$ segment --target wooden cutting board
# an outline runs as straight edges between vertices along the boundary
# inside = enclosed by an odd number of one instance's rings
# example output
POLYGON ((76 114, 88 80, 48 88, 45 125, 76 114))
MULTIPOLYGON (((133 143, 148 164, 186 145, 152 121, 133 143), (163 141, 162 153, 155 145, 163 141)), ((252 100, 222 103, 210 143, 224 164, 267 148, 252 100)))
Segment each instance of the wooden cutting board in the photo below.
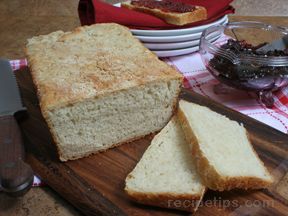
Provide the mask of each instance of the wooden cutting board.
MULTIPOLYGON (((19 122, 25 139, 25 146, 28 153, 27 159, 36 173, 52 188, 82 212, 87 215, 127 215, 140 216, 181 215, 186 213, 178 211, 169 210, 137 204, 129 200, 123 190, 125 177, 135 166, 150 143, 152 136, 148 136, 142 139, 86 158, 64 163, 58 160, 51 136, 39 109, 38 102, 28 69, 16 72, 23 100, 29 114, 19 122)), ((275 178, 275 184, 267 190, 249 191, 242 191, 218 192, 208 191, 199 209, 195 215, 217 215, 221 216, 232 215, 288 215, 288 177, 284 177, 288 169, 288 135, 280 132, 259 122, 190 91, 183 90, 181 95, 183 99, 206 106, 235 120, 243 123, 248 130, 254 147, 262 160, 275 178)))

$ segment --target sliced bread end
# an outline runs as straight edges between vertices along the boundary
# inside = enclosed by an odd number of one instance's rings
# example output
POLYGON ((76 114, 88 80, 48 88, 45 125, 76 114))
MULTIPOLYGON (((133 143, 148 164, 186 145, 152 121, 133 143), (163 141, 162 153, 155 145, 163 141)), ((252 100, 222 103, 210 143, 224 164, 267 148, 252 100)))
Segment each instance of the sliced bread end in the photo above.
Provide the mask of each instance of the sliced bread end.
MULTIPOLYGON (((242 189, 259 189, 267 187, 273 183, 273 179, 264 165, 254 150, 246 134, 246 136, 249 142, 253 156, 258 163, 258 167, 262 168, 262 177, 249 175, 245 176, 237 175, 239 176, 234 176, 224 175, 218 171, 216 166, 212 163, 202 150, 201 147, 201 137, 197 136, 194 128, 191 127, 191 123, 188 122, 191 121, 187 115, 187 110, 182 106, 189 105, 192 110, 192 106, 197 109, 207 109, 204 111, 216 113, 209 109, 201 106, 184 101, 180 101, 177 115, 181 125, 186 137, 187 142, 191 144, 192 153, 195 165, 204 185, 213 190, 221 191, 225 190, 229 190, 237 188, 242 189)), ((227 120, 227 118, 217 113, 220 118, 224 118, 227 120)), ((239 127, 245 130, 243 126, 239 125, 239 127)), ((240 169, 237 167, 232 167, 235 169, 240 169)), ((223 142, 225 138, 223 134, 223 142)), ((218 127, 213 129, 218 130, 218 127)), ((230 120, 228 121, 235 122, 230 120)), ((241 163, 241 161, 238 162, 241 163)))
POLYGON ((125 191, 132 199, 140 203, 161 207, 182 210, 191 212, 195 212, 205 192, 205 187, 201 182, 200 176, 197 173, 189 150, 189 146, 185 139, 182 129, 175 115, 171 120, 153 139, 151 143, 134 169, 126 178, 125 191))

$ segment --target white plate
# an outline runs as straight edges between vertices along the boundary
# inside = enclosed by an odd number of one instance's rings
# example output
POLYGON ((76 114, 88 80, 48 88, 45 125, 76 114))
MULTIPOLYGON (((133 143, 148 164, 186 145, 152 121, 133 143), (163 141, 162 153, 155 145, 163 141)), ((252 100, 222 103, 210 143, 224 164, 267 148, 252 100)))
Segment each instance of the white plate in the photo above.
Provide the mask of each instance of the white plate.
MULTIPOLYGON (((170 43, 143 43, 146 48, 153 50, 164 50, 179 49, 191 47, 195 46, 199 46, 200 40, 199 39, 195 40, 182 42, 170 43)), ((217 35, 217 36, 210 39, 209 40, 210 42, 214 42, 216 40, 221 36, 219 35, 217 35)))
MULTIPOLYGON (((142 42, 159 43, 166 43, 177 42, 181 42, 195 40, 200 39, 202 32, 197 33, 189 34, 185 35, 169 36, 160 36, 156 37, 150 36, 143 36, 133 35, 137 38, 142 42)), ((212 36, 210 38, 216 37, 216 36, 220 34, 218 32, 212 33, 208 36, 212 36)))
POLYGON ((195 47, 191 47, 182 49, 169 50, 165 50, 151 51, 153 52, 159 57, 169 57, 183 55, 195 52, 199 50, 199 46, 193 46, 195 47))
MULTIPOLYGON (((187 28, 181 29, 163 30, 147 30, 135 29, 131 29, 131 31, 134 35, 151 36, 163 36, 180 35, 196 33, 202 32, 205 29, 213 25, 223 24, 225 21, 227 24, 228 18, 228 16, 226 15, 221 18, 211 23, 206 24, 204 25, 187 28)), ((116 7, 121 7, 121 3, 117 3, 113 5, 116 7)))
POLYGON ((228 22, 228 18, 227 15, 226 15, 221 18, 211 23, 203 25, 187 28, 182 29, 164 30, 145 30, 135 29, 131 29, 131 31, 134 35, 151 36, 163 36, 180 35, 196 33, 202 32, 202 31, 211 26, 220 24, 227 23, 228 22))

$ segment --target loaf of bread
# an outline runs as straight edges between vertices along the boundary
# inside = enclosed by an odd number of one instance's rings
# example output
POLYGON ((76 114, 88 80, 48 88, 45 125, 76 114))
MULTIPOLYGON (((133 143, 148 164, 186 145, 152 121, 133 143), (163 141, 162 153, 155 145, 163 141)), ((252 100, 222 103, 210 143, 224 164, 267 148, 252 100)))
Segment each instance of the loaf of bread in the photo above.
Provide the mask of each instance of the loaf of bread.
POLYGON ((56 31, 50 34, 36 37, 29 39, 26 49, 29 66, 38 94, 42 113, 47 123, 58 149, 60 160, 65 161, 80 158, 139 138, 162 129, 170 119, 177 103, 177 99, 182 81, 182 76, 173 68, 160 60, 150 51, 141 44, 137 39, 133 37, 128 28, 115 24, 95 24, 97 25, 79 27, 71 32, 56 31))
POLYGON ((179 123, 176 117, 173 117, 171 121, 155 136, 150 145, 132 172, 127 177, 125 190, 130 197, 140 203, 168 208, 183 210, 192 212, 196 210, 205 192, 205 188, 201 182, 200 178, 195 169, 189 148, 189 144, 185 141, 185 136, 179 123))
POLYGON ((265 188, 272 183, 272 178, 262 162, 257 155, 252 146, 249 140, 248 135, 244 127, 222 115, 212 111, 208 108, 181 100, 179 103, 178 117, 181 124, 187 140, 191 144, 192 153, 199 175, 200 175, 204 185, 211 189, 220 191, 234 189, 234 188, 253 189, 265 188))
POLYGON ((205 7, 199 6, 194 6, 175 1, 171 0, 132 0, 134 1, 129 1, 121 3, 121 7, 128 8, 128 9, 146 13, 153 15, 163 20, 167 23, 176 25, 180 26, 207 19, 207 11, 205 7))

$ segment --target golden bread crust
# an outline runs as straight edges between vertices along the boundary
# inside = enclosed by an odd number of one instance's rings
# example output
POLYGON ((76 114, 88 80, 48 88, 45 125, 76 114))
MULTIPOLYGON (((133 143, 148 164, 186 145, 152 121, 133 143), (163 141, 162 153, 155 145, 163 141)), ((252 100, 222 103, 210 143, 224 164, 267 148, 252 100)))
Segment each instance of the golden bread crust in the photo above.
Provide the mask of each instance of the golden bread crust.
POLYGON ((130 32, 128 28, 115 24, 97 24, 89 26, 78 27, 73 32, 67 32, 59 31, 29 39, 26 49, 27 58, 32 77, 37 89, 42 111, 51 110, 62 107, 72 105, 78 102, 88 99, 100 97, 113 92, 120 91, 136 86, 144 85, 148 83, 155 82, 164 81, 173 79, 182 80, 182 76, 173 68, 165 63, 159 60, 157 56, 142 45, 130 32))
MULTIPOLYGON (((197 195, 183 194, 161 193, 144 193, 131 190, 126 189, 125 187, 125 191, 128 196, 132 199, 139 203, 166 208, 175 209, 190 212, 194 212, 197 210, 200 203, 205 193, 205 189, 203 189, 202 193, 197 195)), ((126 177, 129 178, 129 175, 126 177)))

